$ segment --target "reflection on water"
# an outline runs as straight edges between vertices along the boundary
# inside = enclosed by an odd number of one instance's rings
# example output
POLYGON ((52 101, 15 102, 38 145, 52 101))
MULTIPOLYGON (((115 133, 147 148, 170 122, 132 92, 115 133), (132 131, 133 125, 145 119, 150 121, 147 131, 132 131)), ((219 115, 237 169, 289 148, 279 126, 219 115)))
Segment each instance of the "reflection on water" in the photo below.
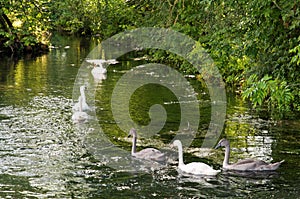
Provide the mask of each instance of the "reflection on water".
MULTIPOLYGON (((70 105, 70 100, 60 97, 48 96, 50 97, 36 97, 29 103, 27 107, 15 108, 11 106, 2 108, 0 114, 4 115, 8 118, 1 121, 1 159, 0 166, 2 174, 10 174, 22 177, 26 177, 30 185, 38 189, 44 189, 55 193, 59 187, 60 190, 64 189, 64 183, 63 177, 73 166, 71 160, 75 149, 76 150, 83 148, 74 146, 81 143, 75 137, 69 133, 73 131, 69 121, 70 114, 68 110, 70 105)), ((76 151, 81 153, 81 151, 76 151)))
MULTIPOLYGON (((158 169, 146 169, 142 172, 137 172, 137 169, 127 170, 117 170, 107 166, 106 148, 99 148, 100 136, 104 136, 127 153, 127 161, 134 166, 139 164, 130 158, 131 141, 126 138, 128 132, 123 132, 117 129, 111 113, 110 98, 114 85, 125 72, 140 63, 125 61, 108 67, 107 77, 97 84, 97 96, 95 104, 97 120, 92 121, 101 124, 103 132, 99 135, 99 129, 94 129, 89 124, 73 125, 71 120, 73 83, 81 63, 90 50, 95 46, 95 42, 73 38, 63 38, 55 37, 52 45, 57 47, 48 54, 32 59, 13 60, 6 58, 0 60, 0 198, 130 198, 134 197, 143 198, 221 198, 287 198, 299 198, 300 171, 299 166, 299 156, 300 124, 298 120, 277 122, 270 120, 261 119, 258 115, 251 113, 245 104, 234 96, 229 96, 226 125, 222 137, 226 137, 231 141, 232 151, 230 161, 234 162, 243 158, 254 158, 272 162, 285 159, 278 172, 250 173, 223 172, 215 177, 182 176, 177 171, 177 161, 174 157, 169 164, 158 169)), ((191 85, 196 88, 198 100, 200 104, 200 123, 198 135, 191 147, 184 149, 184 159, 186 163, 200 161, 210 164, 215 168, 220 168, 224 157, 224 151, 200 148, 204 134, 208 127, 210 116, 210 107, 209 97, 205 90, 194 79, 190 78, 191 85)), ((176 134, 179 119, 178 114, 180 103, 164 88, 155 88, 159 95, 164 97, 155 100, 162 100, 168 111, 167 125, 163 129, 160 134, 152 137, 139 136, 138 149, 151 146, 168 150, 176 157, 177 153, 168 147, 170 142, 176 134)), ((132 112, 140 123, 147 122, 149 108, 155 101, 151 102, 151 95, 146 98, 132 104, 132 112)), ((153 89, 153 85, 139 89, 135 94, 137 98, 153 89)), ((115 155, 115 164, 121 164, 124 160, 115 155)))

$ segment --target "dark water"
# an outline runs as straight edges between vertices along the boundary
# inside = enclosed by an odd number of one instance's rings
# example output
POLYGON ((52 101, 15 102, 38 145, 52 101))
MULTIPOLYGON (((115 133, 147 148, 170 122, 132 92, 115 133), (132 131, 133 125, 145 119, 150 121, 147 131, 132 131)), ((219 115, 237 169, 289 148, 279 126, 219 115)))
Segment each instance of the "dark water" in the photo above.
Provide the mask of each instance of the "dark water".
MULTIPOLYGON (((124 169, 115 169, 124 164, 139 164, 130 158, 131 140, 127 137, 127 133, 120 130, 111 110, 111 95, 116 84, 125 73, 145 61, 124 61, 109 66, 106 79, 95 85, 95 104, 90 104, 94 110, 88 123, 77 125, 72 122, 72 103, 74 83, 80 67, 87 55, 97 45, 95 40, 55 36, 52 42, 54 47, 49 54, 34 58, 26 57, 20 60, 1 57, 0 66, 0 198, 299 198, 300 172, 300 144, 300 118, 276 121, 264 114, 260 115, 251 110, 236 96, 228 93, 226 121, 221 137, 227 137, 231 142, 232 149, 231 160, 233 162, 241 158, 254 158, 269 161, 286 160, 276 173, 221 173, 215 177, 203 177, 183 176, 176 171, 177 162, 173 159, 167 166, 152 170, 137 168, 129 169, 125 165, 124 169), (106 146, 103 140, 108 140, 113 144, 106 146), (116 154, 110 146, 117 147, 116 154)), ((162 104, 167 112, 167 120, 160 133, 152 136, 146 134, 140 137, 138 143, 138 151, 144 147, 151 146, 169 151, 174 151, 170 147, 170 142, 178 132, 180 120, 180 106, 174 94, 164 87, 148 83, 133 93, 130 105, 130 113, 135 123, 146 126, 151 120, 148 111, 153 104, 162 104)), ((206 88, 193 78, 187 78, 196 91, 200 106, 200 119, 198 132, 190 147, 184 149, 184 162, 201 161, 211 165, 215 168, 220 168, 224 157, 223 150, 200 148, 210 121, 210 103, 206 88)), ((91 101, 87 93, 88 103, 91 101)))

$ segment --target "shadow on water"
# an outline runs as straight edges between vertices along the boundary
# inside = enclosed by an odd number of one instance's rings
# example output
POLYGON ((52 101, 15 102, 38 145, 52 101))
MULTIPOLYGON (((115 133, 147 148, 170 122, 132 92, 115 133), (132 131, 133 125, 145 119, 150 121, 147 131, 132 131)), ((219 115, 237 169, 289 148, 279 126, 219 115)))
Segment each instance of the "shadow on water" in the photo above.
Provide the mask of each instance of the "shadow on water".
MULTIPOLYGON (((159 165, 159 169, 153 167, 153 163, 146 164, 130 157, 131 139, 126 138, 128 133, 119 129, 111 113, 110 98, 115 84, 125 72, 145 61, 124 61, 109 67, 106 79, 97 84, 95 108, 96 114, 89 123, 74 125, 71 120, 72 112, 72 94, 73 84, 78 70, 85 57, 96 44, 95 40, 84 40, 56 36, 53 40, 53 47, 49 54, 31 59, 12 60, 0 59, 0 198, 23 198, 225 198, 298 198, 300 181, 299 156, 300 124, 299 120, 276 121, 262 117, 252 111, 236 95, 228 95, 227 119, 222 135, 231 141, 232 149, 230 163, 243 158, 253 158, 273 162, 286 159, 277 172, 253 173, 222 172, 214 177, 181 175, 177 170, 177 151, 170 147, 170 142, 177 133, 180 107, 172 93, 163 88, 151 85, 138 89, 132 99, 132 114, 138 123, 147 124, 149 107, 155 103, 162 102, 169 114, 166 124, 159 134, 149 137, 141 135, 138 139, 138 150, 148 147, 160 148, 172 157, 167 165, 159 165), (111 149, 112 145, 121 148, 125 156, 118 157, 111 149), (124 163, 132 168, 116 169, 110 166, 113 160, 119 166, 124 163), (108 148, 103 147, 102 140, 109 140, 108 148), (95 129, 99 123, 102 129, 95 129), (93 127, 93 122, 98 123, 93 127), (156 93, 151 95, 154 89, 156 93), (140 100, 140 96, 146 96, 140 100)), ((200 122, 197 136, 189 148, 184 148, 184 159, 185 163, 200 161, 211 165, 216 169, 220 169, 224 156, 224 151, 200 148, 210 119, 210 105, 209 96, 204 88, 194 79, 190 78, 191 85, 196 88, 200 106, 200 122)))

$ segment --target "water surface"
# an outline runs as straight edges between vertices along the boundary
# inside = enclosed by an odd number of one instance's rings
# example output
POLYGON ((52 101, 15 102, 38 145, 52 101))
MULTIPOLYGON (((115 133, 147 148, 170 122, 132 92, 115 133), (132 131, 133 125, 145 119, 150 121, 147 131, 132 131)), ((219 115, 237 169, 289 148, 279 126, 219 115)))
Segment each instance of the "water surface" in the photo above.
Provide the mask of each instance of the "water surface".
MULTIPOLYGON (((276 121, 269 117, 252 111, 236 96, 228 93, 227 118, 221 137, 227 137, 231 142, 232 149, 231 160, 233 162, 241 158, 254 158, 272 162, 284 159, 285 163, 279 168, 278 172, 258 173, 233 173, 223 172, 215 177, 203 177, 183 176, 177 172, 175 158, 166 166, 156 170, 146 170, 141 171, 116 169, 109 166, 111 160, 104 158, 103 149, 98 147, 103 137, 128 154, 126 161, 131 162, 130 154, 131 140, 127 138, 127 132, 122 132, 118 127, 112 115, 110 102, 112 91, 117 81, 129 70, 145 62, 128 60, 109 66, 107 78, 96 85, 95 115, 89 123, 78 125, 72 123, 72 97, 75 78, 84 59, 97 43, 94 39, 55 36, 52 41, 54 47, 48 54, 33 58, 25 57, 19 60, 8 58, 1 58, 0 63, 0 198, 7 198, 194 198, 287 198, 298 198, 300 181, 299 156, 300 122, 297 117, 286 120, 276 121), (101 133, 91 127, 101 125, 101 133)), ((135 122, 144 126, 150 122, 148 112, 151 105, 161 103, 168 113, 167 122, 159 134, 151 136, 140 136, 138 143, 138 150, 150 146, 172 151, 169 145, 177 132, 180 120, 180 105, 173 93, 158 85, 147 85, 138 89, 132 97, 130 110, 135 122)), ((209 164, 216 168, 221 168, 224 150, 202 149, 201 145, 210 121, 210 100, 205 87, 193 78, 187 78, 195 89, 200 106, 200 122, 197 135, 190 147, 184 149, 184 162, 201 161, 209 164)), ((123 162, 116 157, 115 164, 123 162)))

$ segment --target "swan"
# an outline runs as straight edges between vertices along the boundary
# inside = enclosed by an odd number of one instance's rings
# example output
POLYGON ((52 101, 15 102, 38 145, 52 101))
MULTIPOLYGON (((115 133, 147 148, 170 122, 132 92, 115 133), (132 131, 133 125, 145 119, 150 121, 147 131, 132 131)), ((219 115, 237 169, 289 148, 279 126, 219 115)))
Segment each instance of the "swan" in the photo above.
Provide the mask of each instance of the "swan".
POLYGON ((108 60, 104 59, 89 59, 91 60, 86 60, 87 62, 92 64, 101 66, 102 64, 106 63, 111 64, 115 64, 119 62, 115 59, 106 59, 108 60))
POLYGON ((81 107, 81 111, 89 111, 90 109, 90 108, 86 102, 86 98, 85 93, 86 87, 84 86, 80 86, 80 95, 78 99, 78 102, 73 106, 73 110, 74 112, 79 111, 80 111, 80 105, 81 107), (81 100, 81 106, 80 103, 80 98, 81 100))
POLYGON ((166 159, 165 154, 158 150, 153 148, 147 148, 142 150, 138 152, 136 152, 136 148, 137 134, 136 129, 132 128, 129 132, 129 133, 128 137, 132 136, 133 137, 132 142, 132 148, 131 153, 132 157, 134 157, 140 159, 153 160, 151 161, 164 162, 166 159))
POLYGON ((89 117, 89 115, 85 112, 82 111, 82 100, 83 102, 82 98, 83 99, 81 95, 79 98, 79 111, 74 113, 72 116, 73 123, 81 123, 86 121, 89 117))
POLYGON ((97 66, 99 65, 94 64, 93 66, 94 66, 92 70, 91 71, 92 74, 94 78, 98 79, 99 77, 100 75, 100 77, 107 73, 107 69, 105 68, 101 65, 97 66))
POLYGON ((99 83, 100 82, 103 80, 107 79, 107 74, 105 73, 96 73, 98 72, 94 73, 92 72, 93 77, 95 82, 99 83))
POLYGON ((233 164, 229 164, 230 148, 230 144, 228 140, 223 138, 224 139, 221 139, 215 148, 215 149, 221 147, 225 147, 225 157, 223 163, 223 169, 229 170, 244 171, 273 171, 277 169, 280 165, 280 164, 284 162, 284 160, 274 163, 267 163, 261 160, 246 159, 238 161, 238 162, 233 164))
POLYGON ((178 152, 179 158, 178 169, 184 173, 196 175, 217 175, 220 171, 221 170, 216 170, 204 163, 200 162, 193 162, 188 164, 184 164, 183 159, 183 153, 182 144, 180 140, 175 140, 173 143, 173 145, 178 147, 178 152))

